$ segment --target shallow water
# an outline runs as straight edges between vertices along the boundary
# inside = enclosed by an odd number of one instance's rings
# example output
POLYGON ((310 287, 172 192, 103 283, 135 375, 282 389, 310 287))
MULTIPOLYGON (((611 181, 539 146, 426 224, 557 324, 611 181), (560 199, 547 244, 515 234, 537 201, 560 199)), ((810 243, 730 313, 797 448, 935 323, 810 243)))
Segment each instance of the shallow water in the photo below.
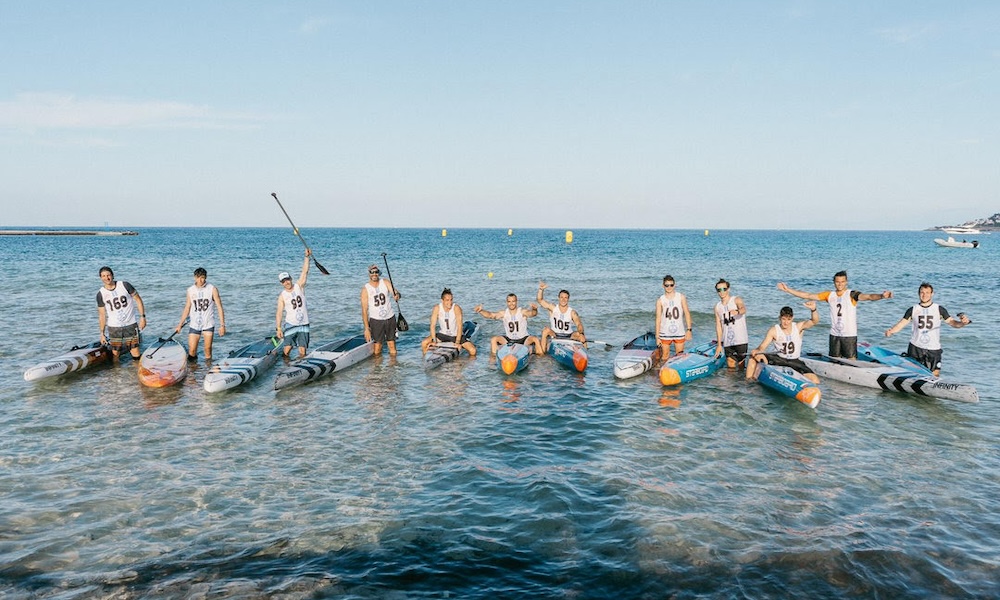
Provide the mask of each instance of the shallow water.
MULTIPOLYGON (((995 597, 998 593, 1000 506, 996 374, 997 335, 989 317, 998 290, 992 235, 976 250, 938 249, 928 232, 580 231, 569 246, 559 231, 440 230, 302 230, 331 276, 312 270, 307 289, 314 345, 358 330, 358 296, 368 266, 386 252, 411 330, 400 338, 398 357, 375 359, 307 386, 272 392, 273 372, 234 392, 208 396, 201 390, 204 362, 179 387, 157 390, 140 388, 133 366, 104 367, 32 385, 20 376, 30 364, 96 338, 95 301, 99 266, 109 264, 142 293, 149 317, 147 341, 174 329, 193 267, 204 266, 222 293, 229 331, 216 341, 216 358, 271 331, 281 270, 298 271, 302 248, 287 229, 151 229, 133 238, 0 238, 0 255, 15 283, 0 302, 12 324, 0 345, 0 490, 0 594, 11 598, 147 597, 707 597, 995 597), (611 375, 614 353, 592 348, 587 374, 574 375, 542 356, 517 377, 503 377, 487 353, 424 372, 418 346, 441 288, 448 285, 468 314, 477 303, 496 311, 510 290, 531 302, 539 279, 571 291, 591 337, 619 345, 650 327, 662 275, 673 274, 694 311, 696 341, 713 337, 714 281, 725 276, 748 304, 752 340, 759 341, 785 303, 805 317, 800 301, 774 289, 780 279, 799 289, 827 290, 833 272, 843 268, 864 293, 893 289, 897 299, 860 305, 861 337, 902 350, 908 336, 878 337, 914 302, 920 281, 934 282, 941 305, 970 314, 973 326, 943 332, 946 377, 978 386, 982 402, 973 405, 884 393, 824 380, 822 401, 815 411, 725 373, 675 389, 662 388, 654 375, 618 382, 611 375)), ((806 333, 807 350, 824 350, 828 317, 821 308, 822 324, 806 333)))

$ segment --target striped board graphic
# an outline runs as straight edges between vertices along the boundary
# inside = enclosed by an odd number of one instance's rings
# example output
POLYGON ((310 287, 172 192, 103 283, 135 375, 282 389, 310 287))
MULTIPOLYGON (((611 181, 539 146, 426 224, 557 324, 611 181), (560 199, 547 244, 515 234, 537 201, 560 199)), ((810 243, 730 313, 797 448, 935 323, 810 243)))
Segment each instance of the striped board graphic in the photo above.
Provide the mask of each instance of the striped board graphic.
POLYGON ((254 379, 261 373, 271 368, 276 362, 280 353, 279 347, 280 341, 273 337, 269 336, 247 345, 233 352, 219 364, 213 366, 206 375, 203 385, 206 392, 213 393, 237 387, 254 379))
POLYGON ((98 341, 89 345, 80 347, 76 346, 66 353, 35 365, 26 370, 24 374, 24 381, 36 381, 77 371, 108 361, 111 357, 111 353, 107 346, 101 345, 98 341))
POLYGON ((661 352, 654 332, 647 332, 626 343, 616 356, 614 360, 613 370, 616 378, 623 379, 635 377, 647 372, 660 358, 661 352))
MULTIPOLYGON (((440 343, 428 349, 423 359, 423 367, 428 370, 435 368, 452 361, 458 358, 460 354, 460 348, 456 343, 446 342, 440 342, 440 343)), ((478 322, 470 321, 463 322, 463 334, 464 338, 470 341, 475 342, 480 330, 478 322)))
POLYGON ((366 342, 363 333, 352 337, 340 339, 320 346, 311 352, 304 358, 295 362, 277 374, 274 383, 274 389, 278 390, 314 381, 337 371, 341 371, 362 361, 373 356, 373 342, 366 342))

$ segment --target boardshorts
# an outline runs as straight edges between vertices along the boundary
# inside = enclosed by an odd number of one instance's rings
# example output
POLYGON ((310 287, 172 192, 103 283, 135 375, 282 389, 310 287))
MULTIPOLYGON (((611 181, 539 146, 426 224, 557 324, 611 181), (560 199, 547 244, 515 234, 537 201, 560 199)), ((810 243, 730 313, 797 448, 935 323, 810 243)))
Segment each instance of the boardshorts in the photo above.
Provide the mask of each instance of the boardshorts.
POLYGON ((107 327, 108 332, 107 339, 109 345, 114 352, 118 352, 123 349, 130 350, 139 346, 139 336, 138 323, 122 327, 107 327))
POLYGON ((378 320, 370 317, 368 322, 371 335, 371 340, 375 343, 381 343, 391 341, 395 343, 397 326, 396 317, 394 316, 388 319, 378 320))
POLYGON ((846 337, 829 335, 829 356, 833 357, 848 358, 853 359, 857 357, 857 336, 846 337))
POLYGON ((923 365, 932 371, 941 369, 941 364, 943 353, 943 349, 931 350, 918 347, 910 343, 905 355, 923 365))

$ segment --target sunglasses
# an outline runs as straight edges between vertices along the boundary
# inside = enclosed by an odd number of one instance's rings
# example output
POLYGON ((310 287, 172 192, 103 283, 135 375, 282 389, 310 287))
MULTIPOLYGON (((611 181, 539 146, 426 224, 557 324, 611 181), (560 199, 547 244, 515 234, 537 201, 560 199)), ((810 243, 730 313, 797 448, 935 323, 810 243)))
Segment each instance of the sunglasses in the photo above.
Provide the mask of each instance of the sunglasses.
POLYGON ((663 284, 663 287, 668 288, 676 287, 675 286, 675 284, 671 283, 667 284, 663 284))
POLYGON ((721 293, 722 292, 728 291, 729 288, 727 287, 720 287, 716 288, 716 291, 721 293))
POLYGON ((380 271, 378 270, 370 270, 369 273, 371 275, 380 275, 380 271))

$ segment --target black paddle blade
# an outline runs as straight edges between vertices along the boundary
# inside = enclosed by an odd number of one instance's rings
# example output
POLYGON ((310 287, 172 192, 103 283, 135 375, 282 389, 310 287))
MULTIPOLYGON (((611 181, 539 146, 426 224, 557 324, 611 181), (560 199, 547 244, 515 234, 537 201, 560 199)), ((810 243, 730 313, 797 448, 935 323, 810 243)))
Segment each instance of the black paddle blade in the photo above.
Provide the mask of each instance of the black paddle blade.
POLYGON ((397 330, 400 331, 405 332, 409 330, 409 324, 400 312, 397 319, 397 330))
POLYGON ((324 267, 313 257, 313 262, 316 267, 321 273, 325 275, 329 275, 330 274, 328 270, 324 267))

